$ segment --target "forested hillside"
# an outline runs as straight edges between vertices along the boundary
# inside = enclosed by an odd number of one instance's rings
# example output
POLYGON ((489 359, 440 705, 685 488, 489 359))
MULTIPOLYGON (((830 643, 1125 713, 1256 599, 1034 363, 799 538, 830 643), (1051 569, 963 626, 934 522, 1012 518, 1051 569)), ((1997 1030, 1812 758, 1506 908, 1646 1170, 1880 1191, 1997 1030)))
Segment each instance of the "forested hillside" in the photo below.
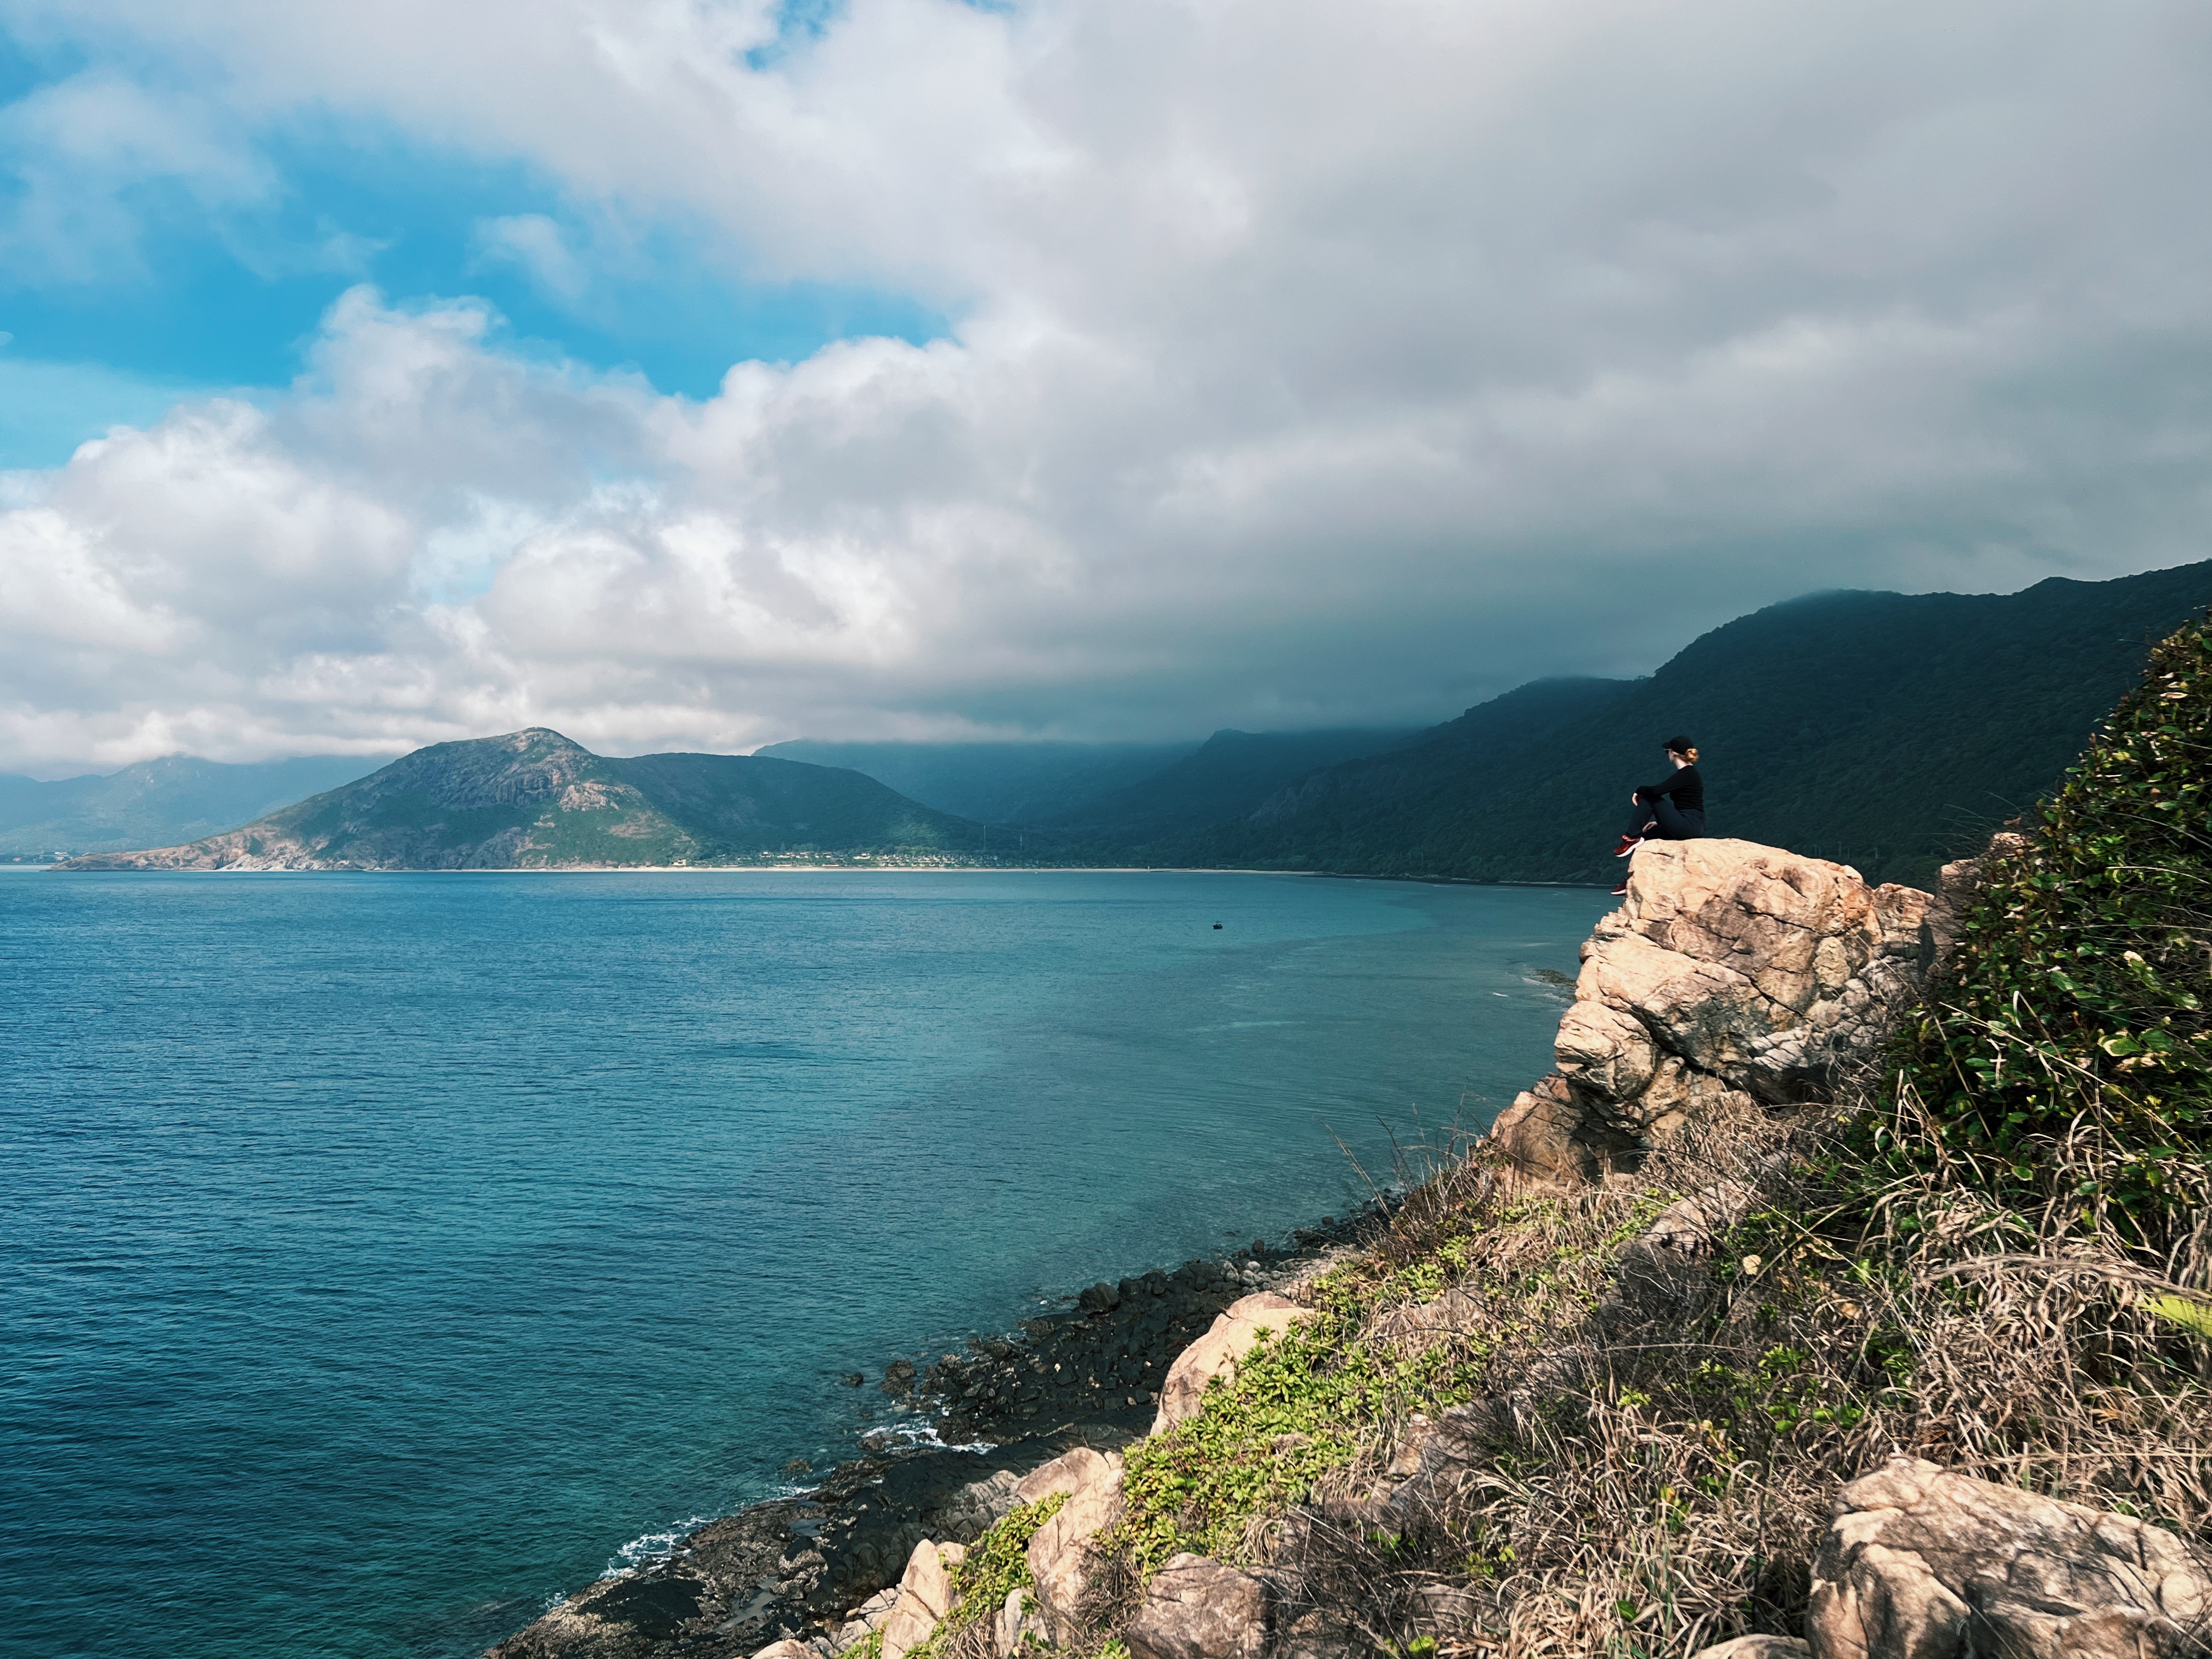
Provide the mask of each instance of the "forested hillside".
POLYGON ((1614 873, 1609 851, 1634 786, 1665 775, 1661 739, 1684 732, 1702 746, 1711 831, 1850 862, 1874 879, 1926 883, 1942 860, 1976 844, 2047 791, 2100 718, 2139 678, 2149 645, 2212 604, 2212 562, 2094 584, 2056 578, 2011 596, 1832 592, 1783 604, 1734 621, 1698 639, 1646 680, 1535 682, 1476 708, 1403 749, 1316 770, 1237 821, 1115 849, 1147 863, 1232 865, 1532 881, 1596 882, 1614 873))

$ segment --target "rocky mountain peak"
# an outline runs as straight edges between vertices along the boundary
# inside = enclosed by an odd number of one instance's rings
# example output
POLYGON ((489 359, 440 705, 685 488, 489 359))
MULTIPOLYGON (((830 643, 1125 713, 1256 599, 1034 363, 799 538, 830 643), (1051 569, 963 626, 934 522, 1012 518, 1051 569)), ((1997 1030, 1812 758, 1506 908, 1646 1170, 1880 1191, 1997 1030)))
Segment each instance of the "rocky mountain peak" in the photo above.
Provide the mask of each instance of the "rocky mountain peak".
POLYGON ((497 736, 432 745, 402 758, 368 781, 379 795, 405 794, 419 797, 439 807, 464 811, 514 805, 552 798, 592 774, 600 758, 557 732, 546 728, 528 728, 497 736))

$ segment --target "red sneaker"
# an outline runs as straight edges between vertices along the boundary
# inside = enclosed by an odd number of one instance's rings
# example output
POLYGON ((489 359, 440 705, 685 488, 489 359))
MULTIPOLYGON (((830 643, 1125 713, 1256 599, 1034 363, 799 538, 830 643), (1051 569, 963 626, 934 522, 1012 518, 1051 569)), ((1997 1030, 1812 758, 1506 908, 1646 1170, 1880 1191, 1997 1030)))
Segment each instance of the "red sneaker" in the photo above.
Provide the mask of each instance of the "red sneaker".
POLYGON ((1627 892, 1627 886, 1625 881, 1620 884, 1611 890, 1612 896, 1625 896, 1627 892))
POLYGON ((1626 857, 1638 847, 1642 844, 1642 837, 1624 834, 1613 850, 1613 857, 1626 857))

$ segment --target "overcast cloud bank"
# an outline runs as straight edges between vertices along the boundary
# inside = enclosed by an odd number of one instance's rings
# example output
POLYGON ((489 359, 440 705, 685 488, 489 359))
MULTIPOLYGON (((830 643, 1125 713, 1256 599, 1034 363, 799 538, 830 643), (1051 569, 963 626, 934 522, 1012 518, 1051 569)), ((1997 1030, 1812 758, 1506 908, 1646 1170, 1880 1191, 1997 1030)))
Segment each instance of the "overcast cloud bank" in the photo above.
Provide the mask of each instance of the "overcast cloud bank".
POLYGON ((158 173, 213 203, 283 189, 282 138, 310 120, 526 162, 560 179, 597 240, 530 215, 486 222, 481 246, 588 306, 595 264, 674 225, 732 282, 844 283, 902 293, 957 320, 940 341, 844 340, 793 365, 739 363, 703 402, 515 346, 482 303, 352 289, 331 310, 298 382, 250 398, 198 400, 0 487, 0 769, 398 749, 543 723, 601 752, 744 749, 787 737, 1178 736, 1206 729, 1431 720, 1536 674, 1646 672, 1698 630, 1815 587, 2008 590, 2056 573, 2093 579, 2203 557, 2212 435, 2210 13, 2190 4, 1866 6, 1161 0, 973 7, 946 0, 854 0, 814 39, 755 3, 305 6, 268 0, 16 0, 0 12, 21 39, 82 52, 86 66, 0 116, 20 175, 0 253, 51 280, 132 255, 133 182, 158 173))

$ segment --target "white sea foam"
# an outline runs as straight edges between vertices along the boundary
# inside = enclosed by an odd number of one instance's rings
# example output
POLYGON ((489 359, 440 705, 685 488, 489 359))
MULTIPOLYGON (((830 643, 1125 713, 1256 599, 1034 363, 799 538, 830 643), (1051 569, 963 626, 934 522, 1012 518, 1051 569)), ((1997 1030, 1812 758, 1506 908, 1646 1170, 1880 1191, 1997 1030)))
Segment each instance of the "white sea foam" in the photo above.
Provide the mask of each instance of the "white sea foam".
POLYGON ((713 1517, 696 1515, 665 1528, 649 1531, 620 1547, 601 1577, 605 1578, 617 1577, 670 1558, 683 1538, 713 1517))
POLYGON ((972 1452, 988 1452, 996 1449, 997 1443, 979 1440, 972 1443, 950 1443, 943 1439, 934 1426, 924 1422, 884 1426, 871 1431, 872 1437, 911 1449, 923 1448, 972 1452))

